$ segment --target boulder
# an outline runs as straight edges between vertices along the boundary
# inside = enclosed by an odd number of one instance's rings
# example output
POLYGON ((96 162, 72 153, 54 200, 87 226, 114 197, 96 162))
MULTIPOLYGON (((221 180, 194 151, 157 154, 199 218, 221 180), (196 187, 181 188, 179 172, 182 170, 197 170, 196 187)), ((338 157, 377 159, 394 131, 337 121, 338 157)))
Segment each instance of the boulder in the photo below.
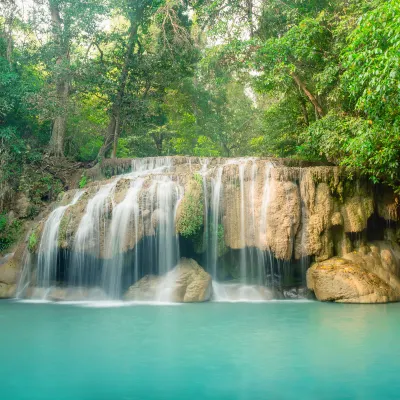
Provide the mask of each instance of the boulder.
POLYGON ((177 266, 163 277, 151 276, 146 276, 130 287, 124 297, 127 301, 163 301, 167 300, 180 303, 197 302, 202 302, 210 300, 212 293, 212 280, 210 275, 199 266, 195 260, 182 258, 177 266))
POLYGON ((0 283, 5 285, 12 286, 17 284, 22 266, 24 261, 24 256, 26 255, 25 250, 25 243, 21 243, 14 253, 4 257, 0 263, 0 283))
POLYGON ((308 299, 312 298, 312 293, 306 288, 293 288, 289 289, 283 289, 282 292, 282 296, 284 299, 295 300, 308 299))
POLYGON ((210 300, 212 293, 212 278, 204 269, 199 266, 195 260, 191 259, 182 258, 177 266, 172 271, 167 274, 166 281, 173 284, 172 300, 176 302, 202 302, 210 300))
POLYGON ((0 299, 4 299, 11 298, 15 297, 16 287, 16 285, 14 284, 8 284, 0 282, 0 299))
POLYGON ((393 287, 386 281, 376 273, 370 272, 364 264, 344 258, 335 257, 313 265, 307 272, 307 287, 314 292, 317 299, 321 301, 332 301, 346 303, 386 303, 400 300, 400 291, 393 287))
POLYGON ((400 248, 398 244, 385 241, 376 241, 363 246, 362 246, 356 251, 346 254, 344 258, 358 265, 364 269, 376 275, 390 286, 396 293, 400 293, 400 248))
POLYGON ((157 299, 157 295, 162 283, 162 277, 150 275, 146 275, 129 288, 124 297, 125 300, 130 301, 154 301, 157 299))

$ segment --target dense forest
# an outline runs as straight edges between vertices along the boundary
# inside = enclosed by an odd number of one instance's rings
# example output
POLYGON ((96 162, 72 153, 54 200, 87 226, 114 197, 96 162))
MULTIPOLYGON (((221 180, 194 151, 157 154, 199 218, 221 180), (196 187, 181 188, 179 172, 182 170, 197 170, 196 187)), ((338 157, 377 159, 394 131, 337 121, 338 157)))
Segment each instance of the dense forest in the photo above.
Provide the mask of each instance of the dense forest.
MULTIPOLYGON (((20 221, 11 217, 8 208, 10 193, 25 192, 31 205, 24 218, 34 218, 40 211, 41 203, 55 200, 65 185, 60 169, 91 167, 107 158, 119 158, 170 155, 220 156, 273 156, 334 163, 359 172, 376 182, 384 182, 400 192, 400 3, 396 0, 89 0, 2 0, 0 7, 0 252, 12 243, 19 229, 20 221)), ((87 183, 84 173, 80 185, 87 183)))

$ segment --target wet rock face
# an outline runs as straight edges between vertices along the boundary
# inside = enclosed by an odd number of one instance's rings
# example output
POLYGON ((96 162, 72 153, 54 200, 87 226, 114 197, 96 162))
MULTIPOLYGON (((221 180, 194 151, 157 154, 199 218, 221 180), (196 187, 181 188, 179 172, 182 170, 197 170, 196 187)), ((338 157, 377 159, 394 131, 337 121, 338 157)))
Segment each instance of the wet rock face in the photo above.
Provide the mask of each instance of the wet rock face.
MULTIPOLYGON (((210 202, 217 169, 223 167, 219 218, 225 246, 232 249, 242 249, 246 247, 255 247, 263 251, 268 250, 281 260, 299 259, 303 257, 313 256, 319 262, 335 256, 350 253, 354 245, 348 235, 365 232, 368 220, 374 212, 374 207, 382 218, 397 220, 397 204, 393 195, 381 192, 375 196, 373 188, 363 181, 349 180, 338 167, 314 167, 304 168, 273 165, 264 160, 250 159, 228 161, 221 159, 210 159, 208 169, 202 177, 203 165, 197 158, 177 157, 173 168, 160 175, 171 180, 184 194, 177 207, 176 220, 176 231, 184 237, 198 240, 206 228, 204 224, 206 220, 204 201, 210 202)), ((134 222, 132 215, 127 215, 129 231, 119 248, 124 252, 134 249, 137 243, 145 236, 154 236, 160 223, 167 217, 154 198, 154 175, 148 173, 138 198, 138 217, 134 222)), ((108 259, 107 242, 114 210, 128 197, 131 180, 121 176, 102 209, 97 243, 87 240, 83 247, 87 253, 101 252, 92 255, 108 259)), ((101 186, 110 183, 113 179, 101 182, 93 182, 76 204, 67 209, 60 224, 59 248, 72 250, 76 233, 89 204, 101 186)))
POLYGON ((11 254, 4 258, 0 263, 0 298, 7 298, 14 297, 16 290, 21 268, 22 268, 24 252, 25 250, 25 245, 23 242, 17 249, 14 254, 11 254))
POLYGON ((161 289, 162 285, 162 277, 158 276, 150 275, 146 275, 141 279, 129 288, 124 297, 125 300, 130 301, 156 301, 158 297, 158 293, 161 289))
POLYGON ((277 258, 288 260, 292 258, 294 248, 293 243, 297 231, 298 231, 301 219, 301 200, 299 194, 298 187, 292 182, 286 181, 282 182, 278 181, 274 181, 271 185, 270 203, 267 205, 268 209, 266 213, 266 225, 265 229, 266 233, 265 243, 266 247, 272 251, 277 258))
POLYGON ((390 244, 386 242, 378 242, 362 247, 358 251, 346 255, 342 258, 336 257, 313 265, 307 272, 307 287, 314 292, 318 300, 348 303, 386 303, 400 300, 400 291, 399 268, 397 255, 400 249, 397 245, 390 244))
POLYGON ((1 283, 0 281, 0 299, 4 299, 13 298, 15 295, 16 289, 16 285, 14 284, 9 284, 1 283))
POLYGON ((202 302, 210 300, 212 293, 212 280, 210 275, 193 260, 182 258, 177 266, 172 271, 167 274, 167 281, 172 283, 173 287, 172 296, 172 300, 176 302, 202 302))
POLYGON ((179 303, 202 302, 210 300, 212 293, 212 281, 211 276, 192 259, 182 258, 177 266, 164 276, 146 276, 129 288, 124 297, 126 301, 170 301, 179 303))
MULTIPOLYGON (((323 261, 336 254, 342 255, 352 251, 353 244, 349 238, 351 234, 364 232, 367 228, 369 218, 373 215, 376 199, 373 187, 363 180, 349 180, 338 167, 289 168, 280 166, 265 168, 265 163, 254 161, 246 164, 243 180, 238 179, 238 166, 230 165, 224 168, 224 181, 222 201, 223 219, 226 245, 235 250, 245 247, 255 247, 272 252, 276 258, 283 260, 298 259, 313 255, 317 261, 323 261)), ((385 206, 377 207, 383 214, 383 218, 394 214, 394 198, 393 193, 383 199, 385 206)))
MULTIPOLYGON (((124 269, 132 254, 137 258, 130 272, 133 279, 124 283, 123 290, 137 278, 149 273, 164 274, 173 268, 179 258, 179 240, 183 243, 181 252, 191 258, 200 253, 205 268, 219 281, 233 279, 241 281, 263 283, 281 285, 282 274, 278 267, 266 271, 268 266, 274 264, 295 266, 308 260, 321 263, 335 256, 340 257, 357 266, 345 271, 342 267, 330 270, 314 267, 320 276, 343 276, 353 271, 352 283, 366 271, 386 283, 394 290, 395 279, 400 273, 396 260, 400 257, 393 249, 364 247, 368 240, 383 239, 383 230, 389 220, 391 229, 384 232, 387 240, 400 242, 400 225, 398 226, 398 200, 387 188, 373 187, 363 179, 350 179, 339 167, 287 165, 280 161, 253 158, 235 159, 208 159, 175 157, 135 160, 136 172, 101 181, 92 181, 76 203, 72 202, 75 191, 66 192, 58 205, 67 206, 59 225, 56 253, 68 260, 65 267, 66 275, 76 266, 76 260, 67 256, 73 254, 80 263, 76 269, 83 272, 87 258, 100 263, 114 262, 116 279, 122 279, 118 269, 124 269), (380 219, 382 235, 368 237, 371 223, 375 219, 380 219), (223 255, 234 254, 237 259, 227 267, 223 255), (158 264, 146 263, 145 250, 150 252, 158 264)), ((125 296, 129 299, 154 300, 160 293, 160 288, 176 302, 207 301, 211 295, 210 276, 200 269, 185 262, 161 278, 149 276, 133 285, 125 296)), ((11 286, 17 283, 21 258, 14 257, 15 264, 0 265, 0 284, 11 286)), ((373 295, 374 280, 371 276, 358 295, 352 292, 345 296, 352 299, 373 295)), ((36 227, 37 246, 31 251, 38 260, 40 237, 44 235, 45 218, 36 227)), ((132 166, 132 159, 115 163, 116 172, 128 172, 132 166)), ((62 291, 54 292, 54 298, 66 298, 62 291)), ((379 292, 381 297, 393 298, 389 292, 385 295, 379 292)), ((296 285, 300 280, 296 269, 296 285)), ((68 279, 63 276, 60 282, 68 279)))

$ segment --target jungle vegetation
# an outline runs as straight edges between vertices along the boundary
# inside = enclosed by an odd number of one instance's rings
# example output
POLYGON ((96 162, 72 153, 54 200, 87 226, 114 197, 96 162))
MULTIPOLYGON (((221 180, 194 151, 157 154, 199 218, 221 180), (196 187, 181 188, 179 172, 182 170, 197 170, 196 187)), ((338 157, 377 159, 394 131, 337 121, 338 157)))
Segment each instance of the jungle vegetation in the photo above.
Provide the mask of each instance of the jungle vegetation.
MULTIPOLYGON (((10 189, 27 192, 32 203, 32 216, 37 213, 34 205, 44 200, 52 200, 64 187, 55 170, 66 161, 91 166, 107 158, 116 158, 170 155, 221 156, 269 156, 328 162, 356 170, 376 182, 384 182, 400 192, 400 3, 395 0, 21 0, 3 0, 0 5, 0 193, 10 189)), ((7 211, 0 200, 0 223, 7 211)))

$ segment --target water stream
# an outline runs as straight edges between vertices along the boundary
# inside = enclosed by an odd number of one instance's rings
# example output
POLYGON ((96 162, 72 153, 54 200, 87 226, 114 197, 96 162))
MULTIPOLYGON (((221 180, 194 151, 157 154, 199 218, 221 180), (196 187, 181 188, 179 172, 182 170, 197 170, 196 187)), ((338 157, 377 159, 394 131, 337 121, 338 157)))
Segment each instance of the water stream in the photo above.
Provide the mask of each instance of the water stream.
MULTIPOLYGON (((70 203, 64 206, 60 206, 51 212, 44 226, 43 232, 39 247, 38 255, 37 278, 37 286, 43 288, 49 288, 54 280, 57 272, 58 256, 58 239, 61 221, 67 209, 71 206, 75 205, 83 194, 84 190, 78 190, 70 203)), ((46 292, 42 293, 45 297, 46 292)))
MULTIPOLYGON (((176 160, 170 156, 132 160, 132 171, 105 182, 97 182, 98 189, 87 202, 75 233, 72 246, 64 260, 70 299, 87 297, 89 288, 96 299, 121 299, 128 287, 146 274, 165 275, 172 270, 182 256, 188 257, 187 243, 182 249, 176 229, 176 221, 180 203, 184 195, 184 180, 197 174, 201 177, 204 202, 204 228, 202 232, 202 254, 189 254, 189 257, 197 257, 200 265, 212 275, 215 301, 260 301, 272 299, 272 290, 266 289, 280 283, 281 264, 272 254, 266 243, 268 234, 266 229, 271 195, 274 191, 271 173, 274 167, 270 161, 262 162, 253 158, 231 159, 227 160, 190 158, 176 160), (225 271, 229 268, 231 276, 227 281, 225 271), (238 197, 231 193, 237 187, 238 197), (228 218, 238 218, 233 224, 228 218)), ((78 203, 84 191, 78 191, 70 204, 56 208, 46 220, 39 248, 35 288, 40 288, 40 297, 45 298, 60 278, 57 274, 60 255, 58 244, 61 221, 67 209, 78 203)), ((155 300, 168 301, 170 289, 160 288, 155 300)), ((20 282, 20 287, 26 288, 32 276, 29 266, 24 269, 25 284, 20 282)))

